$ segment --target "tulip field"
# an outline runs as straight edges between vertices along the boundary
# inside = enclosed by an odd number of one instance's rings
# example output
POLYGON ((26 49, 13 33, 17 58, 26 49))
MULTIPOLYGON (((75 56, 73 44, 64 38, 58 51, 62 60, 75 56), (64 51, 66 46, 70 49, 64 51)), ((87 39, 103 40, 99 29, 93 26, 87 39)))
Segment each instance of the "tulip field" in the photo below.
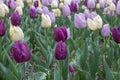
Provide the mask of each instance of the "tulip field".
POLYGON ((0 80, 120 80, 120 0, 0 0, 0 80))

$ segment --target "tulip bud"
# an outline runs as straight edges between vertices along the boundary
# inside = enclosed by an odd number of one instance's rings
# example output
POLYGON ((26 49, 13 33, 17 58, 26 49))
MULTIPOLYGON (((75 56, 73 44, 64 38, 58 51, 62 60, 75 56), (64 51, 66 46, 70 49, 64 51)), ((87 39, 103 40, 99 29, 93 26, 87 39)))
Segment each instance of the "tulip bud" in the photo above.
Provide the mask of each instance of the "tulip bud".
POLYGON ((23 9, 24 5, 23 0, 16 0, 16 2, 17 6, 21 6, 23 9))
POLYGON ((52 0, 51 7, 53 8, 57 8, 58 6, 58 0, 52 0))
POLYGON ((67 48, 65 43, 66 42, 61 41, 57 42, 57 44, 55 50, 55 58, 58 60, 64 60, 67 56, 67 48))
POLYGON ((7 6, 3 3, 0 4, 2 5, 4 9, 6 14, 10 13, 9 12, 9 10, 8 6, 7 6))
POLYGON ((12 40, 12 41, 17 42, 15 41, 21 40, 25 37, 24 36, 22 29, 18 26, 14 26, 10 25, 10 29, 9 33, 12 40))
POLYGON ((100 4, 98 2, 96 5, 97 10, 98 9, 100 9, 100 4))
POLYGON ((117 2, 116 12, 119 16, 120 14, 120 0, 117 2))
POLYGON ((42 16, 42 19, 41 26, 45 28, 50 28, 51 26, 51 22, 50 17, 46 14, 42 14, 41 18, 42 16), (46 24, 46 22, 47 22, 47 23, 46 24))
POLYGON ((72 0, 64 0, 64 4, 70 4, 72 0))
POLYGON ((108 24, 104 24, 106 25, 103 25, 101 32, 102 36, 105 36, 106 37, 110 35, 110 25, 108 24))
POLYGON ((4 36, 6 31, 6 30, 5 26, 4 21, 0 20, 0 36, 4 36))
POLYGON ((35 1, 34 2, 34 6, 37 7, 38 7, 39 3, 37 0, 35 1))
POLYGON ((60 16, 61 14, 61 12, 59 8, 55 9, 52 10, 55 15, 56 16, 60 16))
POLYGON ((17 7, 15 6, 17 6, 15 1, 13 0, 6 0, 6 3, 8 7, 13 9, 17 7))
POLYGON ((75 70, 74 66, 73 65, 69 65, 69 70, 70 72, 74 72, 75 70))
POLYGON ((103 24, 102 19, 98 14, 97 16, 92 19, 88 18, 87 21, 88 27, 92 30, 94 30, 102 28, 102 22, 103 24))
POLYGON ((63 7, 63 15, 68 16, 69 16, 71 12, 69 7, 68 4, 65 4, 63 7))
POLYGON ((27 2, 29 6, 31 6, 33 2, 32 0, 28 0, 25 2, 27 2))
POLYGON ((51 1, 49 0, 42 0, 42 4, 46 6, 50 4, 51 1))
POLYGON ((18 12, 21 17, 23 13, 22 8, 23 7, 19 6, 17 7, 16 7, 15 11, 19 11, 18 12))
POLYGON ((31 55, 30 50, 26 42, 20 41, 15 42, 12 46, 10 52, 11 50, 11 54, 9 55, 13 55, 11 57, 15 59, 15 61, 19 63, 25 62, 29 60, 30 60, 31 55))
POLYGON ((62 2, 59 4, 59 8, 62 9, 64 5, 62 2))
POLYGON ((30 15, 31 18, 35 18, 37 16, 37 12, 35 7, 33 6, 31 6, 29 11, 30 15))
POLYGON ((79 28, 83 28, 86 27, 86 22, 85 15, 81 13, 79 14, 75 14, 74 17, 74 23, 75 27, 79 28))
POLYGON ((62 27, 58 28, 60 27, 55 27, 54 30, 54 37, 57 42, 61 41, 61 39, 64 43, 66 41, 68 36, 67 35, 67 28, 66 27, 62 27))
POLYGON ((21 18, 18 12, 19 11, 14 11, 11 16, 11 21, 12 25, 17 26, 19 26, 21 22, 21 18))
POLYGON ((113 38, 116 43, 120 43, 120 27, 118 26, 114 27, 112 29, 112 36, 113 38))
POLYGON ((116 7, 114 3, 111 3, 109 6, 110 11, 115 11, 116 9, 116 7))
POLYGON ((78 3, 73 0, 72 0, 69 6, 72 13, 73 12, 77 12, 79 9, 78 3))
POLYGON ((85 0, 85 3, 84 4, 89 8, 95 8, 95 0, 85 0))
POLYGON ((84 10, 88 8, 84 5, 82 5, 82 9, 84 10))
POLYGON ((55 22, 55 14, 53 12, 49 12, 48 14, 52 23, 55 22))
POLYGON ((3 6, 1 4, 0 7, 0 18, 4 17, 5 15, 5 11, 3 6))
POLYGON ((42 6, 42 13, 47 14, 49 13, 49 10, 47 6, 42 6))
POLYGON ((108 0, 99 0, 100 6, 102 8, 104 8, 107 1, 108 0))

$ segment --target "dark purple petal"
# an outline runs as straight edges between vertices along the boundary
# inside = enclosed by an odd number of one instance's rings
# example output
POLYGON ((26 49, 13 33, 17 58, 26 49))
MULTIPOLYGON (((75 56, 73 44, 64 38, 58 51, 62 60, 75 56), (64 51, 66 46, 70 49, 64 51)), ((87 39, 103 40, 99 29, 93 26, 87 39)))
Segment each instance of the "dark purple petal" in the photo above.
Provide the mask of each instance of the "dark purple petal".
POLYGON ((0 20, 0 36, 4 36, 6 32, 6 30, 5 26, 4 21, 0 20))
POLYGON ((112 30, 112 34, 113 38, 116 43, 120 43, 120 27, 113 27, 112 30))
POLYGON ((75 70, 74 66, 73 65, 69 65, 69 70, 70 72, 74 72, 75 70))

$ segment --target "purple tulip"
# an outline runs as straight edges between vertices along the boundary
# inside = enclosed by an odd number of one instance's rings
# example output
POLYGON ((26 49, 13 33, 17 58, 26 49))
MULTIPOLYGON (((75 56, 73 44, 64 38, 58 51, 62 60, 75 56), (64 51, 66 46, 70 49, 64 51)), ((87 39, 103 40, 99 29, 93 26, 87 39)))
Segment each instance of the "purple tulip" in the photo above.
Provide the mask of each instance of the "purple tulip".
POLYGON ((70 72, 74 72, 75 70, 74 66, 73 65, 69 65, 69 70, 70 72))
POLYGON ((105 24, 102 28, 101 32, 102 36, 105 36, 106 37, 110 35, 110 25, 109 24, 105 24))
POLYGON ((14 11, 11 16, 11 21, 12 25, 17 26, 19 26, 21 22, 21 18, 18 12, 19 11, 14 11))
POLYGON ((55 58, 58 60, 64 60, 67 56, 67 48, 65 43, 66 42, 61 41, 57 42, 57 44, 55 50, 55 58))
POLYGON ((90 15, 90 11, 87 9, 85 9, 84 12, 85 17, 88 18, 90 15))
POLYGON ((98 15, 96 12, 91 12, 89 16, 90 19, 92 19, 98 15))
POLYGON ((95 0, 85 0, 84 5, 85 5, 89 8, 95 8, 95 0))
POLYGON ((51 0, 42 0, 42 4, 46 6, 47 6, 53 1, 51 0))
POLYGON ((75 14, 74 17, 74 23, 75 27, 79 28, 83 28, 86 27, 86 22, 85 15, 81 13, 79 14, 75 14))
POLYGON ((11 48, 11 52, 10 56, 15 59, 15 61, 19 63, 24 62, 30 60, 31 55, 30 50, 26 42, 20 41, 18 41, 14 43, 11 48))
POLYGON ((113 38, 116 43, 120 43, 120 27, 118 26, 114 27, 112 29, 112 36, 113 38))
POLYGON ((42 13, 47 14, 49 13, 49 11, 48 7, 44 6, 42 6, 42 13))
POLYGON ((16 8, 17 5, 16 4, 14 0, 6 0, 6 3, 8 7, 12 9, 16 8))
POLYGON ((64 17, 65 16, 69 16, 71 12, 69 7, 68 4, 65 4, 63 7, 63 11, 62 9, 63 12, 64 17))
POLYGON ((67 37, 68 33, 67 35, 67 29, 64 25, 64 27, 55 27, 54 30, 54 37, 57 42, 61 41, 61 39, 64 43, 66 41, 68 36, 67 37))
POLYGON ((119 16, 120 14, 120 0, 117 2, 116 12, 119 16))
POLYGON ((48 14, 50 18, 52 23, 55 22, 55 14, 53 12, 49 12, 48 14))
POLYGON ((100 2, 100 7, 103 8, 104 8, 107 1, 108 0, 100 0, 99 4, 100 2))
POLYGON ((31 18, 35 18, 37 15, 37 11, 35 7, 33 6, 31 6, 29 11, 30 15, 31 18))
POLYGON ((37 0, 35 1, 34 2, 34 6, 37 7, 38 7, 39 4, 37 0))
POLYGON ((79 6, 78 3, 73 0, 72 0, 69 6, 72 13, 73 12, 77 12, 79 10, 79 6))
POLYGON ((0 36, 4 36, 6 31, 6 30, 5 26, 4 21, 0 20, 0 36))

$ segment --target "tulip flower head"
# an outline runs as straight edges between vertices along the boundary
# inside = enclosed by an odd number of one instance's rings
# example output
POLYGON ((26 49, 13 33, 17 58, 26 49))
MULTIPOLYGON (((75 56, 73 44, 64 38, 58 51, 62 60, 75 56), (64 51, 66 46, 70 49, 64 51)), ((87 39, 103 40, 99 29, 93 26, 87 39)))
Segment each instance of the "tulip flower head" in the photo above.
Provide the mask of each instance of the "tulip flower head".
POLYGON ((29 11, 30 15, 31 18, 35 18, 37 15, 37 11, 35 7, 33 6, 31 6, 29 11))
POLYGON ((20 63, 25 62, 29 60, 30 60, 31 54, 30 50, 26 42, 20 41, 18 41, 14 43, 11 48, 11 54, 10 54, 12 58, 14 58, 16 62, 20 63))
POLYGON ((113 39, 116 43, 120 43, 120 27, 118 26, 116 26, 112 28, 112 35, 113 39))
POLYGON ((75 70, 74 66, 73 65, 69 65, 69 70, 70 72, 74 72, 75 70))
POLYGON ((63 10, 61 11, 63 11, 63 15, 68 16, 70 15, 71 11, 68 4, 66 4, 63 6, 63 10))
POLYGON ((0 20, 0 37, 5 35, 6 31, 6 30, 5 26, 4 21, 0 20))
POLYGON ((106 37, 110 35, 110 25, 108 24, 104 24, 106 25, 103 25, 101 32, 102 36, 105 36, 106 37))
POLYGON ((57 44, 55 50, 55 58, 58 60, 62 60, 66 59, 67 55, 67 48, 65 42, 61 41, 57 42, 57 44))

